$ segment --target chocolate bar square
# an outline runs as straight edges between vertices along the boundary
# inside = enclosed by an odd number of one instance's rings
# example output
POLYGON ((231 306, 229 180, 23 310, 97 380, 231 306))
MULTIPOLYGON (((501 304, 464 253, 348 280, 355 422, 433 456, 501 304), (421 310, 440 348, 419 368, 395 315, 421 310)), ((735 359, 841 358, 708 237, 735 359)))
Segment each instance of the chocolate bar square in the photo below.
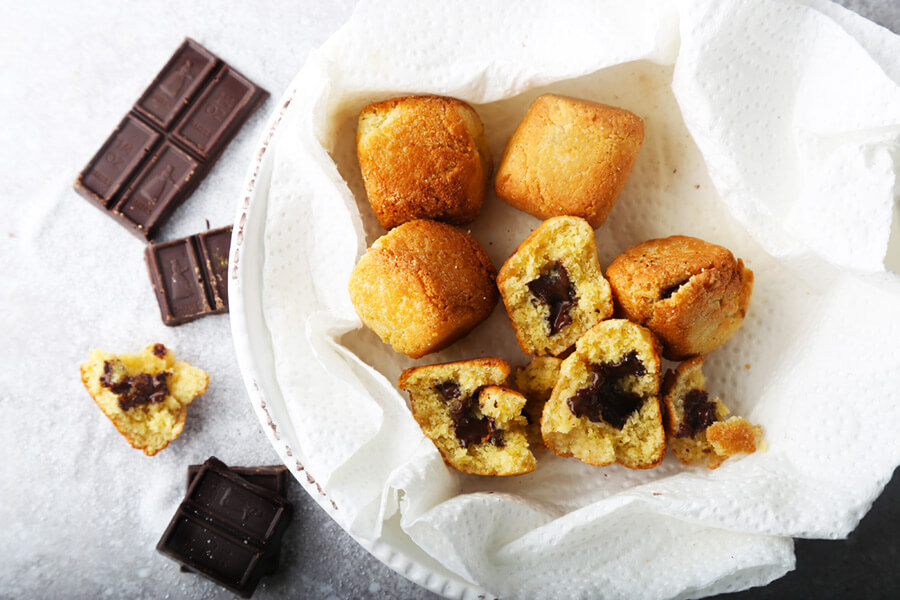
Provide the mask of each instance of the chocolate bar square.
MULTIPOLYGON (((277 494, 282 498, 286 498, 286 494, 288 479, 288 471, 284 465, 278 466, 244 467, 230 467, 231 471, 251 483, 267 489, 277 494)), ((275 547, 271 553, 264 558, 264 575, 272 575, 277 572, 280 556, 280 544, 275 547)), ((188 489, 203 465, 189 465, 187 472, 187 487, 188 489)), ((182 565, 182 571, 190 572, 191 570, 182 565)))
POLYGON ((191 570, 208 578, 245 598, 251 597, 263 574, 266 562, 279 543, 292 518, 292 504, 272 491, 249 482, 232 471, 215 457, 211 457, 197 472, 183 501, 157 545, 157 550, 191 570))
POLYGON ((152 241, 173 213, 197 187, 237 132, 268 96, 268 92, 253 83, 212 53, 187 37, 130 111, 77 178, 74 185, 76 191, 146 241, 152 241))

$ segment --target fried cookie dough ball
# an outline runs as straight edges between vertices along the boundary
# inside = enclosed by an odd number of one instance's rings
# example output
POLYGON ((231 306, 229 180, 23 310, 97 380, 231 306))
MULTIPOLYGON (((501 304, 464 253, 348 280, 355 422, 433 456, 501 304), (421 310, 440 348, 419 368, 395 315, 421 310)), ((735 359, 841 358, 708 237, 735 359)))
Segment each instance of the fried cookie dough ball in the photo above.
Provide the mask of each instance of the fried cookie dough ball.
POLYGON ((481 121, 472 106, 454 98, 431 96, 416 96, 391 99, 369 105, 360 113, 357 134, 357 152, 367 196, 378 220, 386 230, 408 221, 424 218, 460 225, 471 222, 480 212, 492 169, 492 159, 481 121))
POLYGON ((462 472, 481 475, 516 475, 533 471, 537 463, 529 448, 525 430, 527 421, 523 413, 526 400, 521 394, 505 387, 510 371, 508 363, 500 358, 480 358, 470 360, 417 367, 405 370, 399 380, 399 388, 409 391, 413 415, 427 437, 433 441, 447 464, 462 472))
POLYGON ((571 347, 580 336, 598 322, 611 316, 613 312, 613 302, 609 284, 603 276, 599 263, 593 229, 586 221, 578 217, 563 216, 549 219, 536 228, 507 260, 499 271, 497 281, 500 292, 520 346, 525 353, 535 355, 559 355, 571 347))
POLYGON ((627 110, 580 99, 544 94, 533 101, 524 118, 508 141, 498 167, 495 183, 496 194, 511 205, 541 219, 562 215, 582 216, 595 229, 604 222, 623 188, 641 147, 644 134, 642 119, 627 110))
POLYGON ((474 238, 460 228, 428 220, 414 220, 395 228, 377 240, 361 258, 352 272, 349 287, 351 300, 362 321, 396 351, 417 358, 444 348, 463 336, 488 317, 497 303, 499 295, 495 283, 496 272, 486 252, 474 238))
POLYGON ((573 456, 591 465, 606 465, 615 462, 630 468, 642 469, 654 467, 662 461, 666 448, 664 431, 658 395, 660 378, 659 343, 649 330, 626 320, 612 319, 599 323, 578 340, 575 351, 562 362, 557 382, 543 412, 541 430, 545 445, 560 456, 573 456))
POLYGON ((747 311, 753 284, 753 273, 727 249, 693 237, 673 236, 667 238, 650 240, 628 249, 609 265, 607 274, 617 305, 628 319, 646 326, 658 336, 663 345, 663 355, 671 361, 706 354, 727 341, 741 327, 747 311))

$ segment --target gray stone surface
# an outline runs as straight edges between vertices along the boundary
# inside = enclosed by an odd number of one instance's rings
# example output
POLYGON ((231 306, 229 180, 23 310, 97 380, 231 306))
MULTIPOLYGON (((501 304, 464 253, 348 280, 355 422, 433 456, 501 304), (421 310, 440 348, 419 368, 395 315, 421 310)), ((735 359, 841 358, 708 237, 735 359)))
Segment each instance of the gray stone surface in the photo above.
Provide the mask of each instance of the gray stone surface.
MULTIPOLYGON (((169 0, 142 3, 38 1, 5 4, 0 29, 0 60, 5 78, 0 93, 0 202, 9 218, 0 223, 0 254, 4 283, 0 285, 0 361, 0 482, 0 598, 232 598, 230 593, 193 575, 183 573, 152 550, 181 495, 185 465, 215 454, 230 464, 264 464, 278 462, 246 400, 230 344, 227 317, 213 317, 175 329, 162 327, 143 270, 142 245, 71 193, 71 181, 185 34, 197 38, 270 90, 276 100, 310 51, 322 43, 349 15, 355 0, 335 2, 274 0, 261 3, 169 0), (92 347, 127 351, 158 339, 213 373, 213 385, 193 409, 184 435, 164 452, 150 459, 127 447, 86 395, 77 378, 77 367, 92 347)), ((254 598, 364 599, 387 598, 434 600, 438 597, 410 582, 366 553, 294 482, 289 492, 297 513, 284 541, 281 572, 263 582, 254 598)), ((731 595, 727 598, 900 598, 900 479, 896 475, 856 531, 843 541, 798 540, 798 569, 768 587, 731 595)), ((198 232, 208 218, 214 227, 229 222, 249 157, 265 121, 263 113, 251 120, 218 165, 165 232, 165 240, 198 232)), ((840 0, 841 4, 900 33, 899 0, 840 0)))

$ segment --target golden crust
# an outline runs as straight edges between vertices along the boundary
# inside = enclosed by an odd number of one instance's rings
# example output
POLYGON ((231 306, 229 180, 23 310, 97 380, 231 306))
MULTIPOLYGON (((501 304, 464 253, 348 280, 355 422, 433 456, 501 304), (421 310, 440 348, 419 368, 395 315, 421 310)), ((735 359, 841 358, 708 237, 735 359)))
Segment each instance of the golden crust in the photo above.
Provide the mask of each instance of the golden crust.
POLYGON ((461 225, 471 222, 480 212, 492 170, 492 159, 479 117, 471 106, 454 98, 434 96, 413 96, 393 99, 369 105, 360 113, 357 134, 357 153, 367 195, 376 216, 383 227, 389 229, 411 220, 425 218, 461 225))
POLYGON ((149 344, 139 353, 110 354, 100 350, 93 350, 87 362, 81 365, 81 380, 96 403, 117 429, 135 449, 139 449, 149 456, 153 456, 164 448, 182 432, 186 419, 187 407, 195 398, 203 394, 207 389, 209 378, 205 372, 183 361, 175 361, 174 353, 160 344, 149 344), (155 374, 164 371, 169 373, 167 380, 169 392, 162 402, 139 405, 125 410, 120 409, 117 395, 100 383, 106 361, 119 361, 127 375, 132 376, 142 373, 155 374))
POLYGON ((521 394, 505 387, 511 369, 507 362, 498 358, 481 358, 412 368, 404 370, 399 379, 399 388, 409 391, 412 414, 424 433, 435 445, 446 464, 459 471, 470 474, 503 476, 523 474, 534 470, 536 462, 529 448, 525 429, 527 422, 522 413, 527 399, 521 394), (503 441, 499 446, 492 439, 478 443, 461 444, 450 410, 460 407, 455 403, 468 400, 477 396, 477 405, 470 409, 473 416, 481 420, 488 419, 503 441), (448 384, 456 387, 457 394, 442 395, 438 386, 448 384))
POLYGON ((594 228, 599 227, 606 219, 624 185, 636 159, 644 136, 643 123, 640 118, 627 110, 584 100, 545 93, 533 101, 522 121, 508 141, 497 170, 494 189, 497 195, 511 205, 541 219, 562 215, 582 216, 594 228))
POLYGON ((612 319, 600 322, 578 340, 575 352, 563 361, 558 379, 550 399, 544 407, 541 423, 541 430, 545 445, 559 456, 573 456, 589 464, 601 466, 615 462, 630 468, 643 469, 656 467, 665 455, 666 443, 659 398, 660 360, 658 341, 648 329, 626 320, 612 319), (641 402, 636 411, 630 415, 622 428, 615 427, 604 420, 592 421, 587 416, 579 417, 574 415, 567 402, 591 381, 591 365, 617 362, 634 351, 645 369, 645 374, 625 376, 621 381, 624 390, 640 396, 641 402))
POLYGON ((518 247, 500 269, 497 279, 498 287, 519 344, 525 354, 540 355, 560 355, 570 348, 580 336, 598 322, 611 316, 613 312, 613 302, 609 284, 604 277, 598 261, 594 231, 584 219, 577 217, 562 216, 549 219, 537 227, 518 247), (577 298, 576 304, 566 311, 572 321, 552 335, 548 325, 550 308, 529 291, 528 284, 549 271, 557 261, 566 271, 577 298))
POLYGON ((396 351, 417 358, 444 348, 465 335, 490 315, 500 297, 495 284, 496 272, 486 252, 476 240, 462 229, 434 221, 416 220, 398 226, 380 238, 367 250, 353 270, 349 284, 350 298, 361 320, 396 351))
POLYGON ((627 318, 650 328, 662 340, 665 358, 676 360, 708 353, 731 338, 741 326, 746 315, 752 291, 753 273, 727 249, 696 238, 684 236, 672 236, 667 238, 650 240, 630 248, 612 262, 607 269, 607 276, 617 305, 627 318))

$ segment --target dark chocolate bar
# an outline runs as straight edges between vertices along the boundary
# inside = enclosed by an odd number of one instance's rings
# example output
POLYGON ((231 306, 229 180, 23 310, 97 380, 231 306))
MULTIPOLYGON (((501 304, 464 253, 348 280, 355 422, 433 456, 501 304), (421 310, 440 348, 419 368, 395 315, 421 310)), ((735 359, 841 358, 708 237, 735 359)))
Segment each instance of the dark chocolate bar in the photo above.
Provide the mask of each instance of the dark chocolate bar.
POLYGON ((76 191, 125 225, 136 235, 151 242, 172 214, 196 188, 242 125, 267 97, 268 93, 193 40, 187 38, 74 182, 76 191))
MULTIPOLYGON (((288 470, 284 465, 278 466, 244 467, 230 467, 231 471, 251 483, 267 489, 277 494, 282 498, 286 498, 286 492, 288 481, 288 470)), ((280 558, 280 544, 273 548, 270 554, 264 557, 264 575, 271 575, 276 574, 280 558)), ((188 489, 203 465, 189 465, 187 472, 187 487, 188 489)), ((181 566, 182 571, 190 572, 189 567, 181 566)))
POLYGON ((211 456, 196 474, 183 501, 157 545, 157 550, 192 570, 246 598, 252 595, 263 574, 267 558, 278 545, 292 518, 292 504, 272 491, 250 483, 230 470, 224 463, 211 456))
POLYGON ((220 314, 228 311, 227 286, 227 271, 232 225, 184 238, 148 246, 144 251, 152 286, 155 292, 164 324, 172 326, 179 325, 210 314, 220 314))

